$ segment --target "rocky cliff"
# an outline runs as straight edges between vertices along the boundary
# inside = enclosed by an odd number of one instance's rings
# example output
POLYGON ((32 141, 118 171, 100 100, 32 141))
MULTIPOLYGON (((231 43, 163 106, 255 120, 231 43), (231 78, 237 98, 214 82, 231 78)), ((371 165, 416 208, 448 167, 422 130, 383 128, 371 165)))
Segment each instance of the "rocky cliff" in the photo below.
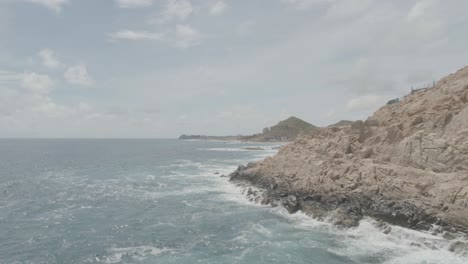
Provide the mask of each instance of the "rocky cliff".
POLYGON ((397 103, 384 106, 365 121, 357 121, 348 126, 321 128, 282 148, 277 155, 256 163, 241 167, 230 176, 232 181, 252 184, 260 188, 264 192, 248 192, 259 202, 275 205, 281 203, 292 213, 300 209, 316 218, 327 219, 339 225, 350 226, 357 225, 362 217, 368 216, 410 228, 429 230, 436 224, 439 231, 454 233, 468 233, 468 66, 436 82, 434 88, 407 95, 397 103))

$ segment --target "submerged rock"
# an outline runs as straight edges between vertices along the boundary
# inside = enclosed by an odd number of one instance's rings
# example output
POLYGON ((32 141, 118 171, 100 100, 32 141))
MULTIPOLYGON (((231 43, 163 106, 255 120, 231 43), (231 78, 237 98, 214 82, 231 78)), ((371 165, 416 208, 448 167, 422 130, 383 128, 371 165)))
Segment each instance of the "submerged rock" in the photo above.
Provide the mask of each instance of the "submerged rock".
POLYGON ((468 252, 468 244, 460 241, 456 241, 451 244, 450 245, 448 249, 450 251, 455 253, 459 253, 468 252))
POLYGON ((243 149, 248 150, 254 150, 252 151, 259 150, 264 150, 264 148, 258 147, 246 147, 243 149))

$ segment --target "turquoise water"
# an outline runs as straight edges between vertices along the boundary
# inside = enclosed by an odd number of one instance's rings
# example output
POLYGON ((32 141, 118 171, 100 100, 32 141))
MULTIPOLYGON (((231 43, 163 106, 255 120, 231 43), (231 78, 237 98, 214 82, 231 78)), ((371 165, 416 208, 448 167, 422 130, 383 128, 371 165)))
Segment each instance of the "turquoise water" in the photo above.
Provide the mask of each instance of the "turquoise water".
POLYGON ((163 140, 0 140, 0 263, 451 263, 468 263, 468 257, 448 252, 448 241, 428 234, 395 227, 389 236, 377 231, 372 220, 364 220, 357 229, 341 230, 322 222, 317 222, 299 213, 290 216, 283 208, 272 208, 251 203, 244 196, 241 188, 229 183, 227 178, 219 175, 231 173, 236 166, 274 154, 273 144, 257 144, 251 143, 163 140), (246 146, 262 146, 264 151, 247 151, 246 146))

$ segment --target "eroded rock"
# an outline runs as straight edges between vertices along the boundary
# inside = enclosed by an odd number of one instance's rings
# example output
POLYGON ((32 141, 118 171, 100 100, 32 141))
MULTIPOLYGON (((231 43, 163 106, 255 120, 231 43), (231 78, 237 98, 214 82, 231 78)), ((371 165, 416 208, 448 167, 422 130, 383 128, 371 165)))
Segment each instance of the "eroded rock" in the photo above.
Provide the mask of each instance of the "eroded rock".
POLYGON ((269 194, 261 199, 262 203, 276 205, 280 203, 291 212, 300 210, 320 219, 330 219, 337 224, 345 226, 354 226, 364 216, 370 216, 394 224, 416 229, 429 230, 436 224, 440 225, 444 232, 468 232, 468 98, 468 67, 439 81, 433 88, 405 96, 399 103, 382 107, 365 121, 357 121, 348 126, 316 129, 312 134, 303 136, 291 144, 282 147, 276 156, 245 166, 240 166, 230 177, 232 181, 244 181, 264 190, 269 194))

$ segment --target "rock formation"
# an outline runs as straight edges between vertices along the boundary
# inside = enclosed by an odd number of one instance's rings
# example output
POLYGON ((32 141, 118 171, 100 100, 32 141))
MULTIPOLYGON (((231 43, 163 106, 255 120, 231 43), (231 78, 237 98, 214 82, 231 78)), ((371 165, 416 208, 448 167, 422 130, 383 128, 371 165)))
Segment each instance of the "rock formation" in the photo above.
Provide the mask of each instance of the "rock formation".
POLYGON ((468 233, 468 66, 442 79, 431 89, 407 95, 397 103, 383 106, 365 121, 357 121, 348 126, 336 126, 317 129, 312 133, 302 137, 281 149, 276 156, 240 167, 230 175, 232 181, 249 183, 265 191, 260 197, 263 203, 275 205, 280 202, 292 213, 298 210, 302 210, 314 217, 329 220, 337 224, 347 226, 355 226, 364 215, 410 228, 427 230, 432 229, 436 223, 440 232, 468 233))

